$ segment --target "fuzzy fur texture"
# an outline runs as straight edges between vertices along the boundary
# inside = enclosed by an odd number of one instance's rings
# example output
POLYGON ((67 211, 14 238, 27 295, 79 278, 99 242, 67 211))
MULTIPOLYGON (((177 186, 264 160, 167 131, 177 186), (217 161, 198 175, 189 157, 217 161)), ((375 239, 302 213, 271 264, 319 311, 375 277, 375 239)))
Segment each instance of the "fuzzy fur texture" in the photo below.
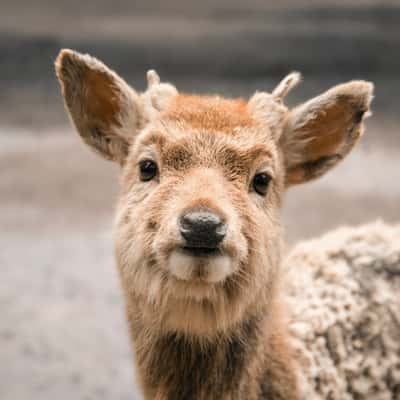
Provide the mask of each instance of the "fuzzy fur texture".
POLYGON ((286 261, 288 287, 284 290, 289 294, 290 309, 292 313, 290 326, 300 364, 305 400, 400 400, 400 225, 392 227, 378 222, 357 228, 341 228, 320 238, 297 245, 286 261))
POLYGON ((61 52, 56 62, 56 68, 69 113, 83 139, 103 156, 121 163, 121 191, 117 212, 114 235, 117 262, 126 299, 127 311, 136 357, 139 380, 146 400, 299 400, 298 374, 299 368, 289 338, 282 288, 280 210, 285 189, 291 184, 304 182, 324 173, 346 155, 359 137, 372 95, 372 85, 366 82, 352 82, 336 87, 291 112, 283 103, 283 97, 299 82, 299 74, 292 74, 283 80, 272 93, 257 93, 250 99, 227 99, 216 96, 198 96, 180 93, 170 84, 161 82, 155 71, 148 71, 148 89, 139 95, 113 72, 92 57, 67 50, 61 52), (178 227, 182 214, 207 209, 227 225, 226 235, 213 254, 197 256, 187 249, 178 227), (157 167, 152 179, 142 179, 140 165, 149 161, 157 167), (263 195, 255 188, 254 177, 261 174, 268 177, 267 189, 263 195))

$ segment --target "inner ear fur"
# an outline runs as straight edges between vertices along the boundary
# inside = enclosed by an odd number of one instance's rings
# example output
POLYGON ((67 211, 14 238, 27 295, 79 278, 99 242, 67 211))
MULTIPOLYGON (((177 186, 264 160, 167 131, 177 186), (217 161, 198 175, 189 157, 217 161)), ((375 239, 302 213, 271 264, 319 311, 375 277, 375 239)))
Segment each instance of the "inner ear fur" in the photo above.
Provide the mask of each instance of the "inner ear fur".
POLYGON ((59 80, 67 109, 76 128, 83 140, 92 148, 101 154, 104 158, 122 163, 128 153, 130 142, 140 124, 141 114, 141 104, 138 94, 121 78, 97 59, 88 55, 81 54, 71 50, 65 49, 59 53, 55 63, 56 73, 59 80))
POLYGON ((287 185, 302 183, 317 178, 334 166, 348 154, 363 133, 363 120, 368 114, 373 92, 373 84, 365 81, 352 81, 334 87, 323 94, 304 103, 289 112, 283 134, 280 139, 285 159, 286 175, 286 181, 287 185))

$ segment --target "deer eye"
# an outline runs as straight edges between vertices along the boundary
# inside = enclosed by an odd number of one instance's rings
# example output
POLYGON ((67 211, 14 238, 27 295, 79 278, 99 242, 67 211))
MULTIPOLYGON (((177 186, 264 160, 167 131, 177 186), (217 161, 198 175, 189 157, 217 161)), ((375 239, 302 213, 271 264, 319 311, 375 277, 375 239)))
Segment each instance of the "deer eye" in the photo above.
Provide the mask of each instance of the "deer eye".
POLYGON ((144 160, 139 163, 140 175, 141 182, 142 181, 149 181, 153 179, 157 174, 158 170, 157 164, 154 161, 150 160, 144 160))
POLYGON ((259 194, 263 196, 266 195, 270 181, 271 181, 271 176, 268 174, 264 172, 265 173, 259 173, 255 175, 252 182, 252 186, 255 191, 259 194))

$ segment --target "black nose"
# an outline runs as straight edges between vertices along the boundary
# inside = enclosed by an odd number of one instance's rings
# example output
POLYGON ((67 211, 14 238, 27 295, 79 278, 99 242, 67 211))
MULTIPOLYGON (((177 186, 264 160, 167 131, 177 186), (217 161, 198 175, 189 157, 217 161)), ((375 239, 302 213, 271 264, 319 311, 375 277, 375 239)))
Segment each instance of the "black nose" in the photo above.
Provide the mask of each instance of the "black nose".
POLYGON ((180 218, 180 223, 179 227, 181 235, 185 240, 185 247, 192 248, 199 248, 212 250, 217 248, 224 238, 227 230, 227 226, 219 216, 209 210, 203 210, 192 211, 187 213, 180 218))

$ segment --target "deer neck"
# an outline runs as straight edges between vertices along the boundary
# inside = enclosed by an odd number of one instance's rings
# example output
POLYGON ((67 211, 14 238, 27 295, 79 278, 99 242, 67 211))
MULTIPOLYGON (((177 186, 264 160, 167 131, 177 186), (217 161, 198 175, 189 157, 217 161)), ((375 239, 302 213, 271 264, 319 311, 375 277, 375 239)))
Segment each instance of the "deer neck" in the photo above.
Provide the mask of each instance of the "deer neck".
POLYGON ((197 337, 175 332, 165 333, 153 336, 143 348, 136 347, 136 355, 141 379, 146 387, 156 388, 156 392, 163 395, 158 397, 163 400, 212 399, 228 399, 235 398, 233 394, 239 391, 246 391, 248 386, 255 377, 248 376, 249 367, 254 364, 257 359, 263 358, 263 349, 265 337, 265 318, 261 312, 250 316, 236 324, 230 332, 210 338, 197 337))

